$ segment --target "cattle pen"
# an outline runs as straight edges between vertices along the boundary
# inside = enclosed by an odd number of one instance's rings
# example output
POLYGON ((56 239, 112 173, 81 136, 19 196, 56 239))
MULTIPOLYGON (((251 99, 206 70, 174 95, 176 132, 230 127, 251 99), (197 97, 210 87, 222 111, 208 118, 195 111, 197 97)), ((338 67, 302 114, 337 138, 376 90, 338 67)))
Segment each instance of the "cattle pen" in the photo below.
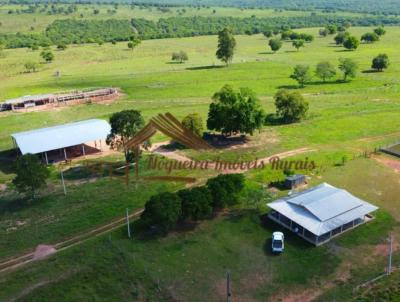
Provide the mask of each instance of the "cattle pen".
POLYGON ((34 95, 29 95, 17 98, 6 100, 0 103, 0 111, 26 111, 46 109, 68 105, 97 102, 108 101, 115 99, 119 94, 117 89, 113 88, 102 88, 98 89, 88 89, 80 91, 73 91, 61 93, 34 95))

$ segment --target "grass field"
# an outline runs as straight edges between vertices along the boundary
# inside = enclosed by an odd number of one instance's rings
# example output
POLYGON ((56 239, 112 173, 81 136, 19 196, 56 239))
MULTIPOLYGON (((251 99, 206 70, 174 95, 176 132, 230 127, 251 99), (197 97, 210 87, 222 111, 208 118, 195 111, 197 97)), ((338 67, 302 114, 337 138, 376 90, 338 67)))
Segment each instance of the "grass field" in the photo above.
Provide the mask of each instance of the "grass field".
MULTIPOLYGON (((264 109, 269 113, 274 112, 273 96, 279 88, 298 90, 310 102, 310 111, 306 120, 300 123, 280 126, 268 126, 251 138, 247 148, 203 155, 184 150, 190 156, 209 159, 218 156, 231 159, 240 158, 251 159, 301 147, 309 147, 317 150, 306 155, 315 160, 319 168, 311 174, 311 185, 325 181, 348 190, 358 196, 378 205, 380 209, 374 221, 342 236, 317 250, 289 234, 286 253, 280 257, 274 257, 268 253, 268 239, 276 226, 264 222, 246 202, 191 230, 181 230, 167 237, 148 240, 136 238, 131 242, 124 238, 122 230, 113 232, 109 238, 101 237, 16 272, 0 277, 0 301, 8 301, 13 297, 20 301, 86 301, 89 295, 95 300, 142 301, 217 301, 223 298, 225 271, 231 269, 235 294, 245 301, 275 301, 289 292, 295 294, 308 288, 321 290, 321 301, 346 301, 352 297, 351 288, 382 271, 387 255, 375 251, 391 229, 397 235, 400 216, 398 204, 399 189, 397 172, 371 159, 352 158, 362 152, 397 140, 400 135, 399 117, 400 27, 387 27, 387 33, 378 43, 361 45, 356 51, 350 52, 332 44, 332 37, 317 38, 318 28, 299 30, 315 34, 316 40, 297 53, 288 41, 278 53, 272 54, 267 47, 267 40, 261 35, 237 36, 237 49, 232 66, 224 67, 215 58, 217 40, 215 36, 144 41, 135 51, 128 50, 125 43, 98 45, 71 46, 65 51, 54 51, 56 58, 52 64, 41 64, 38 72, 25 74, 23 65, 28 60, 40 61, 39 53, 27 49, 5 50, 0 60, 0 100, 30 94, 63 91, 82 88, 111 86, 121 88, 123 96, 112 104, 105 105, 97 104, 73 106, 52 111, 0 114, 0 183, 8 183, 13 176, 12 165, 6 155, 11 146, 10 133, 90 118, 107 118, 114 112, 127 108, 141 110, 146 119, 159 113, 170 112, 179 118, 191 112, 200 112, 205 122, 211 96, 225 84, 253 89, 260 98, 264 109), (351 57, 358 62, 360 71, 353 81, 342 84, 339 73, 333 81, 322 83, 316 78, 301 90, 289 76, 297 63, 313 65, 325 59, 337 66, 339 58, 351 57), (388 53, 391 64, 387 71, 380 73, 369 72, 372 58, 380 53, 388 53), (171 52, 185 50, 190 60, 184 64, 171 64, 171 52), (349 160, 344 166, 340 165, 344 155, 349 160), (55 71, 61 71, 60 79, 53 76, 55 71)), ((126 206, 133 210, 141 207, 152 193, 167 190, 175 190, 183 185, 155 183, 151 185, 127 186, 119 181, 101 177, 82 183, 79 172, 70 172, 67 198, 62 195, 57 172, 54 168, 48 188, 37 202, 26 204, 25 199, 10 189, 0 194, 0 258, 29 250, 39 243, 52 243, 121 216, 126 206)), ((283 176, 266 168, 262 171, 247 173, 250 185, 260 186, 283 176)), ((351 32, 359 37, 372 28, 350 28, 351 32)), ((196 175, 203 181, 212 174, 204 173, 196 175)), ((234 12, 217 8, 217 13, 235 14, 234 12)), ((45 27, 46 18, 39 17, 43 24, 36 28, 45 27)), ((105 159, 117 163, 121 157, 105 159)), ((154 140, 166 140, 165 136, 159 135, 154 140)), ((2 30, 8 21, 2 19, 2 30)), ((2 14, 8 6, 1 6, 2 14)), ((203 9, 205 14, 211 9, 203 9)))
POLYGON ((244 204, 209 221, 203 222, 194 229, 183 229, 164 238, 142 239, 136 237, 133 241, 126 239, 123 230, 116 231, 109 236, 92 240, 47 260, 36 263, 25 269, 0 277, 0 299, 6 301, 12 297, 22 301, 44 301, 56 299, 60 301, 86 301, 88 296, 101 300, 114 299, 121 301, 205 301, 219 301, 224 298, 226 269, 231 271, 234 299, 249 301, 275 301, 291 292, 297 293, 312 288, 327 289, 327 297, 320 301, 335 301, 340 297, 344 302, 352 296, 351 288, 369 277, 381 272, 386 260, 386 254, 376 254, 377 245, 382 243, 382 233, 386 234, 395 224, 390 214, 400 215, 399 210, 387 207, 392 201, 392 194, 400 194, 396 178, 386 178, 395 174, 371 159, 358 159, 342 167, 330 167, 318 181, 328 181, 335 185, 344 186, 354 193, 381 206, 375 221, 343 235, 324 246, 316 248, 288 233, 286 240, 286 252, 280 256, 270 255, 269 248, 271 232, 280 228, 259 215, 244 204), (358 191, 362 183, 381 183, 384 177, 390 191, 376 192, 372 188, 368 191, 358 191), (368 262, 368 271, 364 268, 368 262), (354 177, 362 174, 363 178, 354 177), (350 281, 344 282, 347 277, 350 281))

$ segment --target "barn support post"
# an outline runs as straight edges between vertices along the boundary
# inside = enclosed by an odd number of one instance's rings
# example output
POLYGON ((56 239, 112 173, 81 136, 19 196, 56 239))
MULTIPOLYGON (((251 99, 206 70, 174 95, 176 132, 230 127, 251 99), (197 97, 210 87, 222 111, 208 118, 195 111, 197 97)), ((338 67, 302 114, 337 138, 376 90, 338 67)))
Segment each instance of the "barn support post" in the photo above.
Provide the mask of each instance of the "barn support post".
POLYGON ((85 147, 83 143, 82 146, 82 152, 84 156, 86 156, 85 149, 85 147))
POLYGON ((49 164, 48 159, 47 152, 44 152, 45 156, 46 164, 48 165, 49 164))
POLYGON ((67 161, 67 157, 66 148, 63 148, 64 152, 65 161, 66 159, 67 161))

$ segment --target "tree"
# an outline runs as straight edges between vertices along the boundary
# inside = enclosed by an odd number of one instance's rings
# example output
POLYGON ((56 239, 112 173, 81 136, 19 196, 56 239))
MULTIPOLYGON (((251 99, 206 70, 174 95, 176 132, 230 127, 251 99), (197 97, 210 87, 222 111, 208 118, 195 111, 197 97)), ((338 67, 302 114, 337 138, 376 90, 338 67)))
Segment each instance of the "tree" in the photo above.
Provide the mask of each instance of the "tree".
POLYGON ((236 41, 233 34, 232 30, 229 28, 225 28, 219 32, 218 35, 218 48, 216 54, 217 58, 224 62, 227 65, 232 61, 236 45, 236 41))
POLYGON ((336 45, 342 45, 346 39, 350 36, 350 33, 346 32, 339 32, 334 38, 336 45))
POLYGON ((41 55, 41 57, 47 62, 45 63, 49 63, 53 61, 54 59, 54 54, 49 50, 43 50, 40 55, 41 55))
POLYGON ((133 35, 130 39, 130 40, 127 45, 130 50, 131 48, 132 52, 137 46, 141 44, 141 40, 138 38, 134 36, 133 35))
POLYGON ((39 48, 40 47, 36 44, 32 44, 31 46, 31 50, 33 51, 37 51, 39 48))
POLYGON ((386 30, 381 26, 379 27, 374 29, 374 33, 375 33, 379 36, 383 36, 386 32, 386 30))
POLYGON ((295 42, 294 40, 292 44, 297 50, 298 52, 301 47, 304 47, 304 40, 295 40, 295 42))
POLYGON ((323 37, 326 37, 328 34, 329 33, 327 29, 325 28, 319 30, 319 35, 323 37))
POLYGON ((372 61, 372 63, 371 67, 379 71, 383 71, 383 69, 387 69, 389 65, 389 59, 387 54, 379 54, 379 55, 375 57, 372 61))
POLYGON ((336 71, 333 65, 330 63, 326 61, 325 61, 318 63, 316 67, 315 74, 324 81, 325 83, 327 79, 330 79, 335 76, 336 72, 336 71))
POLYGON ((366 42, 367 43, 371 43, 375 42, 379 40, 379 36, 375 33, 374 32, 372 33, 366 33, 362 35, 361 40, 362 41, 366 42))
POLYGON ((178 52, 174 52, 171 57, 171 60, 174 61, 181 63, 183 63, 183 62, 188 60, 188 56, 186 52, 182 51, 178 52))
POLYGON ((128 141, 144 126, 144 120, 140 112, 135 110, 123 110, 123 111, 115 113, 110 117, 111 133, 107 136, 106 143, 113 149, 123 150, 126 162, 132 162, 134 154, 132 152, 127 146, 128 141))
POLYGON ((201 116, 197 113, 194 113, 187 115, 182 121, 183 126, 191 131, 201 137, 203 133, 203 122, 201 116))
POLYGON ((31 154, 25 154, 17 159, 16 166, 16 176, 13 180, 13 183, 16 187, 18 191, 22 193, 26 192, 30 192, 32 199, 34 199, 37 191, 46 184, 46 180, 49 176, 50 172, 44 164, 42 164, 37 155, 31 154))
POLYGON ((177 192, 180 198, 182 203, 182 218, 185 219, 197 220, 204 219, 210 216, 213 210, 212 205, 212 197, 210 192, 207 187, 196 187, 192 189, 185 189, 177 192))
POLYGON ((153 196, 146 202, 144 210, 141 216, 141 219, 147 227, 156 227, 160 231, 165 234, 171 229, 175 227, 182 214, 182 208, 181 201, 179 197, 176 193, 165 192, 153 196))
POLYGON ((67 49, 67 45, 65 43, 61 43, 57 45, 57 49, 63 51, 61 50, 66 50, 67 49))
POLYGON ((328 34, 333 34, 337 33, 337 26, 335 25, 328 25, 324 28, 327 30, 328 34))
POLYGON ((37 63, 32 61, 29 61, 25 63, 24 66, 27 72, 36 72, 37 68, 38 68, 38 64, 37 63))
POLYGON ((243 174, 221 174, 216 177, 212 178, 207 181, 206 185, 210 192, 212 197, 212 204, 214 208, 218 209, 223 208, 227 206, 236 204, 238 201, 238 194, 242 191, 244 187, 245 181, 243 174))
POLYGON ((344 40, 343 45, 346 49, 350 50, 354 50, 358 48, 360 42, 359 41, 357 38, 353 36, 349 36, 344 40))
POLYGON ((247 88, 243 88, 236 92, 230 85, 225 85, 220 91, 214 94, 212 103, 210 104, 209 109, 207 123, 207 128, 210 130, 220 131, 225 135, 230 135, 233 133, 253 134, 254 130, 259 129, 263 126, 263 122, 265 118, 265 114, 260 105, 260 101, 252 91, 247 88))
POLYGON ((346 81, 348 77, 353 78, 357 75, 356 74, 358 67, 357 63, 353 60, 348 58, 343 58, 339 59, 339 69, 343 74, 343 80, 346 81))
POLYGON ((272 37, 273 33, 273 31, 269 29, 264 31, 263 30, 263 35, 267 38, 268 38, 272 37))
POLYGON ((269 41, 269 45, 271 49, 274 53, 279 50, 282 46, 282 41, 279 39, 270 39, 269 41))
POLYGON ((306 83, 311 80, 312 76, 311 77, 310 67, 307 65, 296 65, 294 68, 293 73, 290 77, 293 79, 294 79, 299 83, 301 87, 304 87, 305 83, 306 83))
POLYGON ((309 107, 308 102, 304 100, 301 94, 297 92, 291 92, 288 90, 280 90, 276 93, 275 97, 276 114, 284 123, 288 123, 297 122, 301 120, 305 117, 309 107))

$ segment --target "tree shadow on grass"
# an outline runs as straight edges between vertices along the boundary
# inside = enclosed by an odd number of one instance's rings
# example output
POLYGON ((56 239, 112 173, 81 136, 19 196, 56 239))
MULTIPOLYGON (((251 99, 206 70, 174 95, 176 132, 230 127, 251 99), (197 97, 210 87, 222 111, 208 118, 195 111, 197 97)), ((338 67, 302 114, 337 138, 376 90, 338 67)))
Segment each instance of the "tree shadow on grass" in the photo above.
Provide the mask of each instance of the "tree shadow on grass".
POLYGON ((300 51, 294 50, 286 50, 285 53, 297 53, 300 51))
POLYGON ((169 61, 164 64, 175 65, 183 65, 184 62, 169 61))
POLYGON ((0 171, 7 175, 16 173, 15 172, 15 161, 17 157, 17 152, 13 149, 8 150, 0 151, 0 171))
POLYGON ((195 71, 198 70, 202 70, 217 69, 227 67, 224 65, 210 65, 206 66, 190 67, 186 68, 186 70, 191 70, 195 71))
POLYGON ((262 55, 265 54, 275 54, 275 53, 271 51, 266 51, 268 52, 259 52, 258 54, 262 55))
POLYGON ((281 89, 297 89, 304 88, 299 85, 281 85, 276 88, 281 89))
POLYGON ((378 70, 373 69, 369 69, 367 70, 363 70, 362 73, 378 73, 383 72, 378 70))
POLYGON ((244 135, 238 135, 226 136, 219 134, 211 134, 207 132, 203 134, 203 139, 205 140, 211 145, 216 148, 221 149, 234 147, 241 146, 245 145, 248 141, 248 138, 244 135))

